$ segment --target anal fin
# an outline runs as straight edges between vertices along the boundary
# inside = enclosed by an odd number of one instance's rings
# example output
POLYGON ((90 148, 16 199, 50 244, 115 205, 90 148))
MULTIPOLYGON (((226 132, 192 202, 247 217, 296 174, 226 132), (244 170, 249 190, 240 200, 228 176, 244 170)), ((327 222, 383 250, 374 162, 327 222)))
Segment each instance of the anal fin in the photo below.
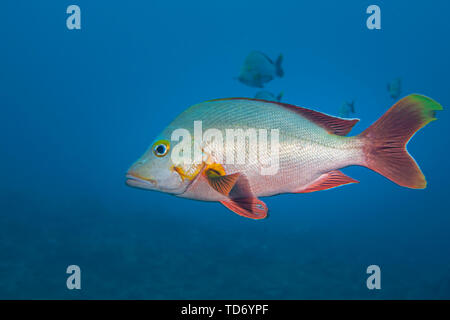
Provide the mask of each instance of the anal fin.
POLYGON ((346 175, 338 170, 333 170, 322 175, 314 181, 308 185, 294 192, 296 193, 306 193, 329 189, 333 188, 347 184, 354 183, 358 183, 360 182, 346 175))

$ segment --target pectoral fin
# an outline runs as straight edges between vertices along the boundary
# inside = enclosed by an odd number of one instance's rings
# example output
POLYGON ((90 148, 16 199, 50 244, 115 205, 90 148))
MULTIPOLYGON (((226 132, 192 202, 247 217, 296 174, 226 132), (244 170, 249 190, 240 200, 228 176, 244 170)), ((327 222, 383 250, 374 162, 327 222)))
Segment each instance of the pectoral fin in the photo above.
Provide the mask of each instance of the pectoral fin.
POLYGON ((252 193, 248 180, 245 175, 240 174, 238 178, 233 187, 229 193, 229 200, 220 201, 222 204, 229 209, 237 214, 248 218, 255 219, 263 219, 267 217, 268 208, 265 203, 260 200, 252 193))
POLYGON ((235 184, 237 179, 238 179, 240 174, 237 173, 229 175, 214 177, 208 178, 208 183, 209 181, 210 186, 218 192, 224 194, 222 195, 228 196, 231 190, 235 184))
POLYGON ((240 174, 238 173, 227 175, 223 175, 225 172, 217 168, 210 168, 205 171, 206 178, 209 184, 212 188, 223 195, 228 196, 230 192, 235 185, 238 178, 239 178, 240 174))
POLYGON ((210 164, 204 173, 210 186, 218 192, 229 198, 227 200, 219 201, 227 208, 239 215, 253 219, 262 219, 267 217, 268 208, 267 208, 266 204, 253 195, 247 178, 243 174, 237 173, 226 175, 223 167, 219 164, 210 164))

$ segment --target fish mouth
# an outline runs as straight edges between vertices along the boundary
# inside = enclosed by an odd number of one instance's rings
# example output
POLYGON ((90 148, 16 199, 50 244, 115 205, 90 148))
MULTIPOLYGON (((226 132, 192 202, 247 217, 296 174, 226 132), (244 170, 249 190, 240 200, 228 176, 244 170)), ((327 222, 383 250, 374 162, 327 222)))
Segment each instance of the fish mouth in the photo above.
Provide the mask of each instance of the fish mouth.
POLYGON ((156 180, 150 178, 146 178, 127 173, 126 176, 126 184, 131 187, 147 189, 153 189, 155 188, 157 184, 156 180))

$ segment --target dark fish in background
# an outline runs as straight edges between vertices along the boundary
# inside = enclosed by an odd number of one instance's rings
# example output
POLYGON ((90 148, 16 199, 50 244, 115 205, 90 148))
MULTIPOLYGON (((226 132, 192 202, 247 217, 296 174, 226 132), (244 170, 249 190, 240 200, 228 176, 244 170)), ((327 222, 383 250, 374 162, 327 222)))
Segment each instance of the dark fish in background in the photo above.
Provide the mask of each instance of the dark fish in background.
POLYGON ((269 101, 273 101, 280 102, 283 95, 283 92, 281 92, 276 96, 272 93, 268 91, 264 90, 263 90, 256 93, 254 98, 269 101))
POLYGON ((350 114, 354 114, 355 113, 354 100, 350 101, 352 102, 347 102, 347 101, 342 104, 339 110, 339 116, 345 118, 350 116, 350 114))
POLYGON ((277 76, 283 78, 284 72, 281 67, 283 56, 280 54, 276 61, 274 62, 268 57, 264 54, 260 52, 256 51, 252 51, 246 58, 240 72, 238 79, 242 83, 252 87, 264 88, 264 84, 272 80, 277 76))
POLYGON ((396 99, 400 96, 401 92, 401 78, 397 78, 395 79, 389 83, 388 82, 387 88, 391 98, 396 99))

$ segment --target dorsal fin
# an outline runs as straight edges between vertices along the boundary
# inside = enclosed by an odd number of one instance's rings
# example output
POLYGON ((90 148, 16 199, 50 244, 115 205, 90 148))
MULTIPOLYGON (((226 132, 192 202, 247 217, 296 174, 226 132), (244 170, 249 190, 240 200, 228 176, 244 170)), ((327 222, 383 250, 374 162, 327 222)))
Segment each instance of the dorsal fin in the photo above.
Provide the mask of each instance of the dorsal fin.
POLYGON ((237 100, 246 100, 259 101, 267 103, 272 103, 280 106, 290 110, 298 114, 320 126, 330 133, 333 134, 343 136, 347 135, 355 124, 360 120, 358 119, 345 119, 333 116, 327 115, 327 114, 289 104, 273 101, 269 101, 260 99, 242 98, 228 98, 224 99, 215 99, 210 101, 237 100))
POLYGON ((313 122, 320 126, 330 133, 342 136, 344 136, 348 134, 356 123, 360 120, 358 119, 345 119, 328 115, 324 113, 318 112, 313 110, 284 103, 277 102, 273 102, 296 113, 313 122))

